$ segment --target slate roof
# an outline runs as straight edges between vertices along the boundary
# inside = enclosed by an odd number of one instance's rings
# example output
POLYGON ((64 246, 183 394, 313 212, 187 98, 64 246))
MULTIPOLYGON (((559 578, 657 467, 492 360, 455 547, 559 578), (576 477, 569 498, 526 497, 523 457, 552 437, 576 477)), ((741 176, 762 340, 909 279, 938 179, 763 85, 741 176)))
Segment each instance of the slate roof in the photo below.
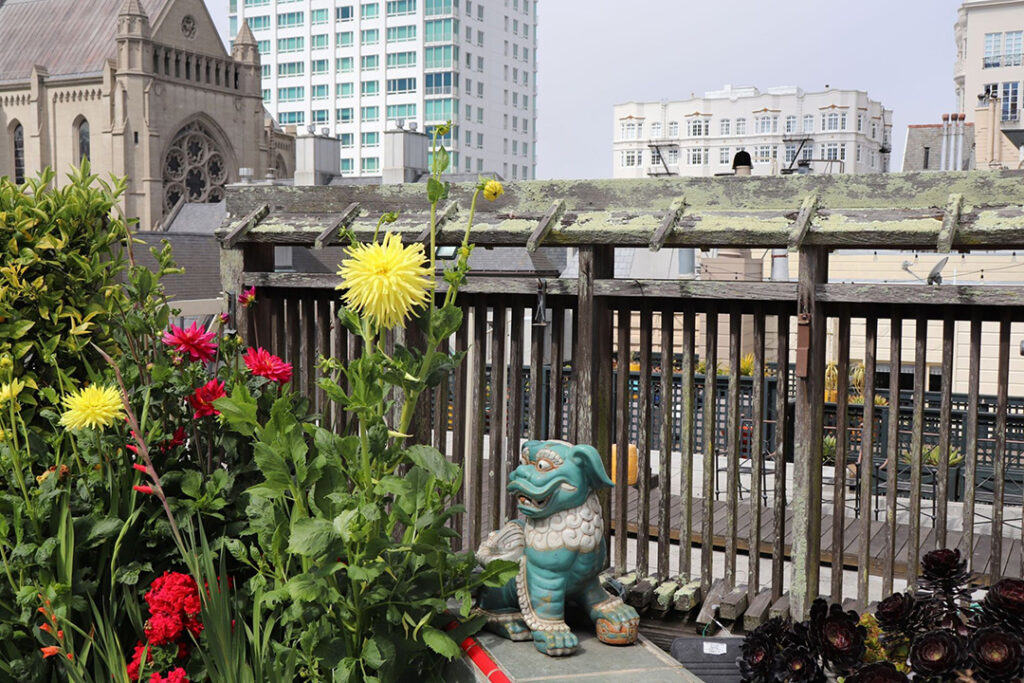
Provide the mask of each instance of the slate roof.
POLYGON ((166 228, 166 233, 204 234, 213 235, 215 230, 219 228, 226 218, 227 214, 226 204, 222 202, 215 203, 184 203, 173 220, 166 228))
POLYGON ((146 266, 155 270, 156 264, 149 251, 150 246, 160 248, 164 239, 168 240, 172 247, 174 259, 179 266, 185 269, 184 274, 166 276, 162 281, 168 294, 178 301, 194 299, 207 299, 219 297, 222 289, 220 278, 220 246, 216 238, 212 234, 171 234, 160 232, 138 232, 133 235, 146 244, 136 244, 133 249, 137 264, 146 266))
MULTIPOLYGON (((34 65, 45 66, 51 76, 69 76, 101 73, 105 62, 116 57, 117 16, 125 0, 0 0, 0 81, 20 81, 29 77, 34 65)), ((142 0, 142 6, 152 20, 169 0, 142 0)))

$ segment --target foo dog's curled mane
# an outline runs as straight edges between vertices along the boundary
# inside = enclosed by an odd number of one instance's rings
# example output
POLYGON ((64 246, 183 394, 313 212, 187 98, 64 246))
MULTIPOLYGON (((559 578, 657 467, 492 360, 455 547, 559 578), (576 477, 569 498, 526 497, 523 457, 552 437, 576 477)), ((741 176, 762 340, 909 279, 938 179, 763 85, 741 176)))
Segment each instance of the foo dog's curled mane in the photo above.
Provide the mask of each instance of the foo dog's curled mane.
POLYGON ((603 522, 600 505, 596 494, 591 493, 580 507, 558 512, 549 517, 533 520, 527 520, 525 526, 525 541, 527 546, 533 549, 542 551, 563 548, 571 551, 590 552, 596 549, 603 537, 603 522))

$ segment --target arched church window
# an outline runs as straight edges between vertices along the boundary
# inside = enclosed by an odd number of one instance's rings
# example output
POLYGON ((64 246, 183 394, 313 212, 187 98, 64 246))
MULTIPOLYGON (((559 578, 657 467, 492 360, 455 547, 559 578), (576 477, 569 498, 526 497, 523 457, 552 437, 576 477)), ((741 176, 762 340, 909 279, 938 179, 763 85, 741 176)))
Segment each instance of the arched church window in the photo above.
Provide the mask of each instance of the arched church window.
POLYGON ((25 160, 24 137, 24 130, 22 124, 16 124, 13 130, 14 171, 14 179, 16 184, 23 184, 25 181, 25 160))
POLYGON ((77 126, 78 157, 77 160, 80 164, 84 159, 91 158, 90 127, 87 119, 81 118, 77 126))
POLYGON ((183 197, 186 203, 214 203, 222 201, 224 196, 224 186, 228 179, 227 161, 222 150, 210 132, 202 124, 195 122, 182 129, 174 138, 165 157, 163 175, 165 194, 165 210, 170 211, 183 197))

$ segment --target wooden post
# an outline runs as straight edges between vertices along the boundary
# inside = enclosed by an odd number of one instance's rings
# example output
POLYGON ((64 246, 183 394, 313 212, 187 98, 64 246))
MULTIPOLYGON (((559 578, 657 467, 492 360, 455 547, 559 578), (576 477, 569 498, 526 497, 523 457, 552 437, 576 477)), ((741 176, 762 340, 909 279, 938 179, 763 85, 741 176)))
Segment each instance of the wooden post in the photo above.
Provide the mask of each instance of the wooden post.
POLYGON ((241 340, 248 345, 269 345, 270 327, 270 308, 268 301, 260 308, 258 297, 255 309, 243 309, 236 304, 238 294, 243 290, 245 283, 243 278, 245 272, 273 272, 275 265, 273 245, 257 243, 242 245, 230 248, 222 246, 220 251, 221 271, 221 284, 229 311, 235 311, 233 324, 241 340), (249 310, 253 310, 253 317, 248 314, 249 310))
POLYGON ((826 330, 824 308, 816 299, 815 287, 827 281, 828 252, 819 246, 800 250, 798 290, 798 336, 794 438, 795 442, 794 459, 793 575, 790 593, 790 609, 794 618, 800 620, 807 616, 810 603, 818 594, 821 533, 821 447, 823 416, 822 409, 825 356, 824 351, 826 330))
MULTIPOLYGON (((601 455, 606 471, 610 472, 611 429, 613 422, 611 403, 612 393, 611 351, 612 341, 611 310, 606 302, 595 297, 594 284, 595 279, 610 278, 614 275, 614 248, 606 246, 584 246, 579 248, 579 270, 577 311, 579 336, 574 367, 577 411, 576 442, 593 445, 601 455)), ((607 532, 610 528, 610 499, 607 489, 599 495, 607 532)))

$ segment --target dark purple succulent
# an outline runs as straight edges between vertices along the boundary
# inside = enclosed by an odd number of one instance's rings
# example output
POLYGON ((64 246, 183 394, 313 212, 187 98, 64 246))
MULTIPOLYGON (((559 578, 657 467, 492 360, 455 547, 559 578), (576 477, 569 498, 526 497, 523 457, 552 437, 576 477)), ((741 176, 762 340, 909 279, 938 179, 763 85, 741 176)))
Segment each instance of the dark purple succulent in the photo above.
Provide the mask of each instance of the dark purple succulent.
POLYGON ((776 642, 771 636, 754 632, 748 634, 741 646, 741 656, 736 660, 743 681, 762 683, 769 683, 775 680, 775 659, 777 652, 776 642))
POLYGON ((909 659, 912 670, 919 677, 926 680, 931 679, 944 680, 954 678, 957 669, 964 663, 965 648, 962 640, 950 631, 944 630, 937 630, 925 634, 917 638, 912 644, 909 659))
POLYGON ((990 587, 982 604, 983 620, 991 625, 998 625, 1020 630, 1024 625, 1024 580, 1016 578, 1004 578, 990 587))
POLYGON ((966 568, 966 559, 962 558, 959 549, 938 549, 925 554, 921 561, 922 573, 920 579, 920 586, 924 592, 940 598, 949 605, 953 599, 960 596, 966 588, 970 575, 966 568))
POLYGON ((900 671, 890 662, 877 662, 862 666, 845 678, 845 683, 906 683, 909 679, 906 674, 900 671))
POLYGON ((970 641, 970 654, 975 674, 979 676, 978 680, 997 682, 1004 682, 1016 679, 1022 671, 1022 648, 1019 636, 1002 628, 994 627, 985 627, 976 631, 970 641))
POLYGON ((876 609, 875 614, 879 627, 886 632, 899 632, 908 630, 915 610, 916 602, 913 596, 908 593, 895 593, 879 603, 876 609))
POLYGON ((841 673, 850 671, 862 661, 865 650, 866 629, 858 624, 860 617, 855 611, 843 611, 841 604, 833 604, 827 608, 824 600, 818 599, 812 605, 808 634, 812 645, 822 657, 826 664, 836 671, 841 673))
POLYGON ((788 647, 780 654, 775 657, 775 674, 777 680, 793 683, 824 683, 826 679, 824 674, 815 657, 808 648, 799 645, 788 647))

